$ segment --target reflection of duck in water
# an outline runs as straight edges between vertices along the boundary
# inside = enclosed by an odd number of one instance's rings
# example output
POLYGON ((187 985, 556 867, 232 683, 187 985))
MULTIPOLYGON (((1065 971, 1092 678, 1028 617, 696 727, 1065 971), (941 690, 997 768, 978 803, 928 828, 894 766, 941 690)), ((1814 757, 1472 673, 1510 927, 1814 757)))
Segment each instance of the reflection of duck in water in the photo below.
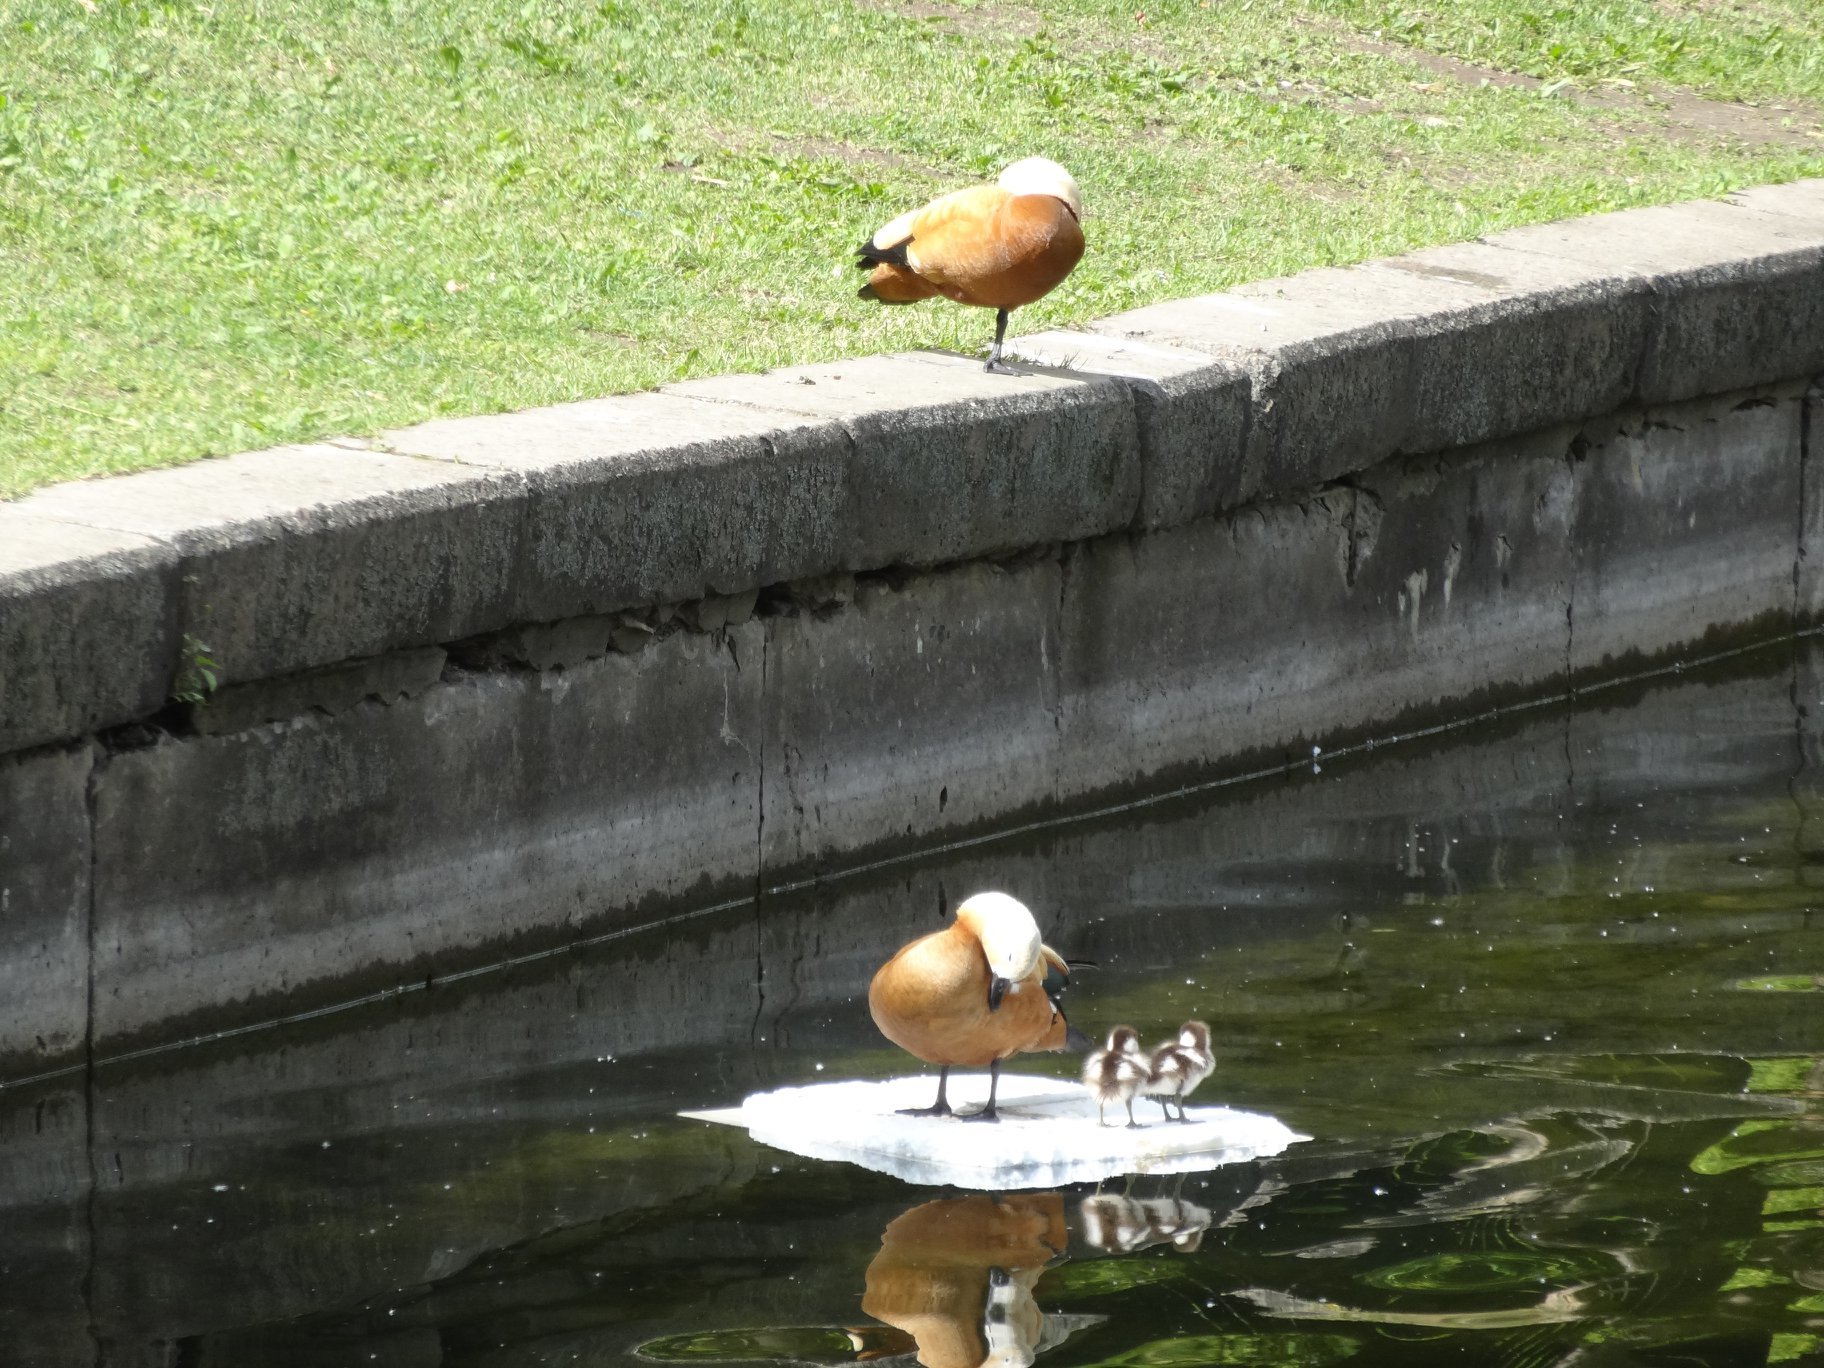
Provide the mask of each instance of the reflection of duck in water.
POLYGON ((996 1120, 995 1097, 1001 1060, 1019 1052, 1062 1050, 1074 1042, 1057 1001, 1069 972, 1064 959, 1042 943, 1036 923, 1026 906, 1006 894, 989 892, 965 900, 949 926, 907 944, 876 972, 869 989, 869 1011, 886 1037, 925 1062, 941 1066, 937 1099, 930 1108, 907 1109, 915 1114, 950 1114, 946 1091, 950 1067, 991 1067, 991 1090, 986 1107, 962 1119, 996 1120))
POLYGON ((1155 1047, 1151 1053, 1148 1076, 1144 1088, 1145 1094, 1160 1104, 1167 1120, 1188 1121, 1184 1108, 1184 1099, 1214 1070, 1209 1027, 1201 1021, 1192 1020, 1184 1023, 1176 1040, 1155 1047), (1174 1118, 1168 1101, 1177 1101, 1178 1113, 1174 1118))
POLYGON ((929 1368, 1025 1368, 1045 1343, 1046 1320, 1031 1291, 1046 1266, 1065 1250, 1068 1240, 1061 1195, 1052 1192, 1009 1194, 996 1200, 984 1195, 927 1202, 902 1214, 885 1228, 881 1249, 868 1267, 862 1311, 914 1337, 919 1362, 929 1368))

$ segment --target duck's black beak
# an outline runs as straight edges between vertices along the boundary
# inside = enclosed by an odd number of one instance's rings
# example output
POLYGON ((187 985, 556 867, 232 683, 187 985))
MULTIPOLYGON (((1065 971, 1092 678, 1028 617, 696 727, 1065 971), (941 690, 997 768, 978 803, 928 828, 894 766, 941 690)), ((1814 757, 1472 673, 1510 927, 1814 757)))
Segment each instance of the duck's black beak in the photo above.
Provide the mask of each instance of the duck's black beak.
POLYGON ((992 977, 988 995, 988 1004, 991 1011, 997 1011, 1010 986, 1010 981, 1004 977, 996 975, 992 977))

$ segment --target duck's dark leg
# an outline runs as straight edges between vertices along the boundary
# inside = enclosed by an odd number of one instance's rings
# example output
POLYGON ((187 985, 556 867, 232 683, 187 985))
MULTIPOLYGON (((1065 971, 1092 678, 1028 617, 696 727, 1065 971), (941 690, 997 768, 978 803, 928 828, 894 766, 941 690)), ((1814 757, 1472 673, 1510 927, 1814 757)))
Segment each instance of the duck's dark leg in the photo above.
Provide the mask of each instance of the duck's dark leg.
POLYGON ((989 372, 1006 371, 1010 369, 1001 364, 1001 360, 1004 336, 1009 318, 1009 309, 997 309, 995 339, 984 369, 989 372))
POLYGON ((959 1120, 997 1122, 998 1118, 995 1099, 998 1086, 999 1059, 991 1061, 991 1091, 986 1106, 974 1113, 958 1114, 959 1120))
POLYGON ((948 1065, 940 1066, 940 1078, 936 1100, 932 1106, 924 1108, 912 1108, 900 1109, 898 1114, 915 1115, 949 1115, 953 1112, 946 1097, 948 1065))
POLYGON ((1179 1122, 1188 1123, 1188 1117, 1185 1111, 1184 1095, 1181 1092, 1176 1098, 1178 1109, 1178 1114, 1176 1118, 1179 1122))

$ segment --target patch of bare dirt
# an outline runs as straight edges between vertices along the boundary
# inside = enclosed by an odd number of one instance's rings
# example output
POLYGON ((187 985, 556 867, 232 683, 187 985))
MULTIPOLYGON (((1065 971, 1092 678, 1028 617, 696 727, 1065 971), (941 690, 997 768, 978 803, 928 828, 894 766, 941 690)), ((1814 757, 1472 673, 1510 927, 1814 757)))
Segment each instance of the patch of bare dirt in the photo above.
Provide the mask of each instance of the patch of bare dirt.
MULTIPOLYGON (((1626 114, 1663 128, 1670 136, 1695 139, 1728 139, 1753 145, 1794 147, 1814 151, 1824 148, 1824 112, 1795 102, 1760 106, 1710 99, 1679 89, 1650 91, 1611 85, 1587 87, 1567 83, 1554 92, 1585 106, 1626 114)), ((1541 90, 1547 84, 1533 76, 1476 64, 1360 34, 1338 34, 1342 41, 1355 50, 1406 61, 1428 72, 1463 84, 1541 90)))
POLYGON ((866 8, 903 17, 940 23, 953 28, 957 32, 975 35, 990 34, 1017 37, 1030 37, 1046 27, 1044 14, 1021 5, 1000 3, 969 7, 938 0, 860 0, 866 8))
POLYGON ((858 166, 873 166, 912 170, 931 175, 932 169, 920 161, 889 150, 858 146, 838 140, 815 136, 794 138, 774 138, 776 151, 806 158, 827 158, 858 166))

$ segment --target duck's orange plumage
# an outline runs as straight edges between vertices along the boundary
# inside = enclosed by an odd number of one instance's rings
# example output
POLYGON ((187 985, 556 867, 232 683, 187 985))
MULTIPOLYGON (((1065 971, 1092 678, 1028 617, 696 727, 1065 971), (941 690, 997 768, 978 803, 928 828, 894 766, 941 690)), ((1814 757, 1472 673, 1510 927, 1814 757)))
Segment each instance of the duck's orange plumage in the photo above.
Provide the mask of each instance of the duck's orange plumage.
POLYGON ((1069 274, 1083 254, 1082 205, 1077 183, 1060 166, 1043 158, 1029 158, 1005 169, 996 184, 955 191, 888 223, 860 248, 860 266, 871 271, 860 296, 892 304, 912 303, 938 294, 963 304, 997 309, 997 331, 987 368, 997 370, 1009 311, 1045 296, 1069 274))
MULTIPOLYGON (((1065 1050, 1070 1030, 1053 997, 1069 972, 1062 957, 1042 943, 1029 910, 1008 895, 987 892, 964 901, 950 925, 907 944, 876 972, 869 989, 869 1011, 883 1035, 920 1059, 942 1068, 936 1112, 949 1112, 944 1093, 949 1067, 989 1067, 997 1073, 1000 1061, 1018 1052, 1065 1050)), ((992 1091, 983 1117, 994 1116, 992 1091)))

